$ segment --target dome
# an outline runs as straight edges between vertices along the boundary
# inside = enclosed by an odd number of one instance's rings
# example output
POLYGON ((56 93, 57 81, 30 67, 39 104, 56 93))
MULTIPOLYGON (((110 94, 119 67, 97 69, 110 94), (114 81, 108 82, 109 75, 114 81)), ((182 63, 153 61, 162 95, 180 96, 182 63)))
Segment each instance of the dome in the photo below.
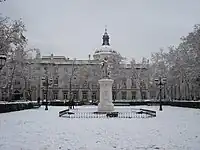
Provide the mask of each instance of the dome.
POLYGON ((98 60, 103 59, 106 57, 113 56, 114 55, 118 55, 118 53, 114 50, 113 50, 111 46, 105 45, 102 46, 94 51, 96 52, 94 53, 93 58, 98 60))
POLYGON ((95 50, 95 52, 93 56, 93 58, 97 60, 104 59, 106 57, 108 57, 114 55, 118 55, 118 53, 114 50, 113 49, 110 45, 109 40, 109 36, 107 32, 107 29, 105 29, 105 32, 102 39, 103 39, 103 42, 101 47, 95 50))
POLYGON ((96 49, 95 54, 104 53, 118 53, 114 50, 113 50, 111 46, 104 45, 98 49, 96 49))

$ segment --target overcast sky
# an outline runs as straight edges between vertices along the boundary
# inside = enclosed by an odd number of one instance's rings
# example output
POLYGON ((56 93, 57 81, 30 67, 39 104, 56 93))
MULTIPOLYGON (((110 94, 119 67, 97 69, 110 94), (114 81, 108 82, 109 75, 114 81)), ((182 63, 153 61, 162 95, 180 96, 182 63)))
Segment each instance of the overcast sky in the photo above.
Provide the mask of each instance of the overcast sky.
POLYGON ((43 55, 49 55, 53 53, 56 55, 63 55, 70 58, 87 59, 89 54, 93 54, 96 48, 100 47, 102 43, 102 36, 104 32, 105 25, 107 25, 111 45, 113 49, 121 53, 125 57, 130 58, 134 58, 139 61, 143 57, 150 57, 151 53, 159 50, 159 48, 179 44, 181 36, 185 35, 192 30, 194 24, 200 23, 200 0, 8 0, 0 5, 0 11, 4 16, 8 16, 12 19, 17 19, 22 18, 26 26, 27 30, 26 34, 29 40, 30 47, 36 47, 40 49, 43 55))

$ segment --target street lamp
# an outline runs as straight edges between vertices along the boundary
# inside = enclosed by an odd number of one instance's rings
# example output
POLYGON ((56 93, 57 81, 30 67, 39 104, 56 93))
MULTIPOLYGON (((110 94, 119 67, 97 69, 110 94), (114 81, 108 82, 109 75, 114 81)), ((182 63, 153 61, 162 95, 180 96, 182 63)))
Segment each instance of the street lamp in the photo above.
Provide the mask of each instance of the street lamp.
POLYGON ((166 78, 163 78, 159 77, 159 79, 155 79, 156 85, 158 85, 159 86, 160 94, 159 93, 160 97, 159 95, 160 101, 159 99, 160 103, 160 107, 159 110, 162 111, 163 110, 162 107, 162 85, 165 85, 166 83, 166 78))
POLYGON ((53 80, 53 79, 48 77, 48 75, 44 76, 46 77, 42 77, 42 81, 44 81, 43 84, 44 82, 44 86, 46 86, 46 97, 45 110, 48 110, 48 90, 50 85, 51 87, 53 80))
POLYGON ((70 85, 69 90, 69 96, 70 108, 72 108, 73 110, 74 106, 74 100, 72 96, 72 79, 76 80, 76 76, 72 77, 74 78, 70 77, 70 80, 69 87, 70 85))
POLYGON ((6 57, 7 59, 6 55, 2 54, 0 54, 0 70, 4 67, 6 62, 6 57))

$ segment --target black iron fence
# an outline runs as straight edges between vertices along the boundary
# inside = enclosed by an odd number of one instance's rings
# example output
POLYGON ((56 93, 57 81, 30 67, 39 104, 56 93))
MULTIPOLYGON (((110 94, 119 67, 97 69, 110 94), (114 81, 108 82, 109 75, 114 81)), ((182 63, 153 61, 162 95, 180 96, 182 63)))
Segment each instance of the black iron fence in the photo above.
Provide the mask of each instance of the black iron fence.
POLYGON ((135 109, 128 112, 122 111, 124 112, 110 112, 106 113, 98 112, 81 112, 75 111, 77 112, 72 112, 67 109, 59 112, 59 117, 72 118, 149 118, 156 117, 156 111, 149 110, 145 109, 137 109, 137 110, 135 109))

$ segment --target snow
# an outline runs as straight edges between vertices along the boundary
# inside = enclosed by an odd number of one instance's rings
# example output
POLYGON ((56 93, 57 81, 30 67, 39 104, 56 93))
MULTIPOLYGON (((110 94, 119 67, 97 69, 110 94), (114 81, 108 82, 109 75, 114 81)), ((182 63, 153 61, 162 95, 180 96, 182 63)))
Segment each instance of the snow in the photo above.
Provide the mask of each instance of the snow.
MULTIPOLYGON (((139 119, 135 118, 131 119, 121 119, 117 118, 103 119, 96 118, 90 119, 70 119, 58 117, 58 112, 67 108, 65 107, 51 107, 49 107, 49 111, 45 111, 43 107, 36 109, 0 114, 0 150, 79 150, 145 150, 151 150, 155 149, 164 150, 184 150, 188 149, 195 150, 199 150, 200 144, 200 109, 194 109, 186 108, 163 106, 163 112, 157 111, 157 118, 139 119)), ((158 106, 138 106, 133 108, 145 108, 154 110, 158 110, 158 106)), ((88 107, 80 109, 89 109, 88 107)))

